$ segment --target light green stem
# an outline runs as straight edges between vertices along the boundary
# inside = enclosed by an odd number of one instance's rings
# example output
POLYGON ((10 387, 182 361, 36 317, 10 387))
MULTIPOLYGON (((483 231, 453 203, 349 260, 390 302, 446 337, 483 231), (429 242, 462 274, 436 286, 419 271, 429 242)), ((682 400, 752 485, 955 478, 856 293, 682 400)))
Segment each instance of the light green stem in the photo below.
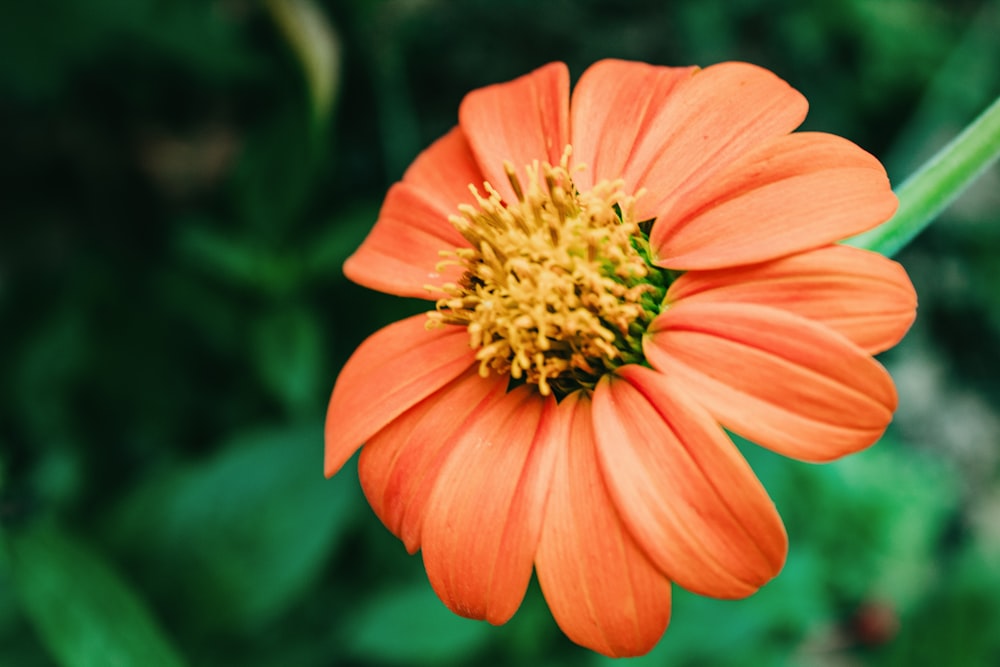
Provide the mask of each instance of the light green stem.
POLYGON ((1000 156, 1000 97, 957 137, 947 145, 896 189, 900 207, 891 219, 874 229, 846 240, 847 244, 892 256, 907 244, 926 227, 986 169, 1000 156))

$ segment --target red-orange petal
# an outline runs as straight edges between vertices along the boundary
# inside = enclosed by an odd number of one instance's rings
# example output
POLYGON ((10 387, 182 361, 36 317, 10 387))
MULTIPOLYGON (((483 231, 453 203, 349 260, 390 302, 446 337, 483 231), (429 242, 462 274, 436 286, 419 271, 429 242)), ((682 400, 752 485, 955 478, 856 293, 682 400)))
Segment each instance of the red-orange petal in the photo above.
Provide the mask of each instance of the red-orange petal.
POLYGON ((730 430, 783 455, 809 461, 828 461, 864 448, 875 442, 886 429, 896 405, 896 392, 889 374, 866 352, 826 326, 777 308, 752 304, 681 302, 670 307, 652 323, 644 343, 645 358, 658 370, 681 383, 685 391, 730 430))
POLYGON ((627 528, 658 569, 678 584, 696 593, 730 599, 749 595, 777 574, 784 562, 788 541, 776 508, 744 459, 711 415, 685 396, 683 385, 652 370, 630 364, 617 370, 618 377, 605 376, 598 384, 594 393, 593 416, 598 458, 609 491, 627 528))
POLYGON ((871 354, 886 350, 900 341, 915 320, 917 296, 903 267, 880 254, 847 246, 832 245, 765 263, 711 271, 691 271, 681 276, 668 290, 667 302, 753 303, 779 308, 819 322, 844 335, 871 354))
POLYGON ((327 410, 325 429, 325 473, 328 478, 336 473, 363 443, 404 412, 459 376, 474 363, 474 351, 469 348, 467 331, 460 327, 426 330, 426 314, 419 314, 389 325, 371 335, 356 349, 339 374, 327 410))
POLYGON ((556 438, 566 444, 559 449, 535 563, 539 583, 553 616, 564 633, 574 642, 609 656, 618 657, 644 655, 658 642, 669 622, 671 601, 669 580, 653 566, 625 528, 607 491, 596 456, 590 401, 581 391, 567 397, 559 405, 556 438))
POLYGON ((482 379, 476 365, 463 375, 403 414, 373 436, 362 449, 358 464, 359 479, 370 505, 389 530, 400 539, 411 554, 419 550, 422 525, 428 499, 439 471, 467 420, 475 420, 487 403, 497 398, 506 390, 507 378, 496 374, 482 379))
POLYGON ((457 614, 498 624, 506 622, 519 607, 529 583, 557 448, 566 444, 552 437, 555 398, 544 399, 526 385, 498 398, 464 429, 440 471, 425 512, 421 547, 429 580, 442 601, 457 614))
POLYGON ((654 123, 665 101, 681 83, 689 80, 698 67, 665 67, 618 60, 603 60, 594 64, 585 71, 573 91, 571 105, 571 132, 574 162, 584 164, 587 169, 574 173, 575 185, 583 192, 602 180, 615 180, 621 177, 636 145, 646 141, 649 134, 658 131, 654 123))
POLYGON ((890 218, 898 205, 882 165, 868 153, 842 137, 819 133, 797 133, 764 142, 726 166, 697 188, 691 189, 660 211, 649 238, 661 265, 676 269, 711 269, 758 262, 825 245, 869 229, 890 218))
MULTIPOLYGON (((644 187, 647 193, 637 201, 636 213, 641 221, 659 216, 689 191, 713 179, 718 171, 760 143, 793 130, 804 120, 808 106, 804 97, 771 72, 751 64, 732 62, 714 65, 699 71, 670 90, 657 111, 647 122, 648 131, 636 142, 622 175, 627 187, 636 191, 644 187)), ((636 89, 635 95, 649 94, 636 89)))
POLYGON ((444 294, 427 289, 428 285, 439 286, 445 283, 458 281, 463 270, 456 264, 436 268, 442 261, 441 251, 469 245, 454 228, 448 231, 449 224, 425 197, 423 192, 401 181, 393 185, 388 192, 377 222, 361 246, 345 262, 343 269, 349 279, 368 288, 399 296, 427 299, 440 299, 444 294))
POLYGON ((421 152, 404 174, 403 181, 425 193, 435 209, 443 216, 442 223, 456 233, 453 227, 447 220, 447 216, 458 213, 458 206, 463 203, 474 204, 475 199, 469 188, 470 184, 478 187, 481 183, 483 176, 464 134, 460 128, 456 126, 421 152))
POLYGON ((504 168, 504 162, 509 161, 519 175, 522 185, 527 183, 524 167, 536 161, 557 165, 569 140, 569 74, 565 63, 554 62, 509 82, 488 86, 469 93, 460 105, 459 121, 485 177, 507 201, 514 201, 514 192, 509 183, 504 168))
POLYGON ((441 294, 427 290, 425 286, 457 281, 461 274, 461 267, 454 265, 445 267, 439 272, 437 267, 442 260, 441 251, 469 245, 448 219, 458 213, 459 204, 475 202, 468 185, 481 185, 482 176, 460 129, 456 127, 421 153, 406 172, 402 181, 394 184, 387 194, 375 225, 357 251, 345 262, 344 271, 349 279, 366 287, 395 295, 427 299, 440 299, 441 294))

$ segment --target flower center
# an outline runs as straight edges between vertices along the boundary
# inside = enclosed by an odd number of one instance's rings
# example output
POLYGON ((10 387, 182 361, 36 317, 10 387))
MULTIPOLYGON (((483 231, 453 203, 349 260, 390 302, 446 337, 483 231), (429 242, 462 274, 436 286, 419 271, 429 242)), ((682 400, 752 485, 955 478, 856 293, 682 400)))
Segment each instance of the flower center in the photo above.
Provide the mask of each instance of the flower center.
POLYGON ((486 197, 470 186, 478 205, 463 205, 450 220, 472 247, 441 252, 448 258, 442 264, 460 264, 465 270, 460 281, 432 289, 445 293, 429 316, 428 326, 459 325, 466 326, 484 378, 491 372, 506 373, 515 380, 535 384, 543 395, 563 395, 581 387, 592 388, 601 376, 626 363, 644 363, 641 345, 643 332, 660 310, 668 280, 667 273, 652 265, 647 236, 631 213, 636 197, 625 192, 621 181, 599 183, 590 191, 579 193, 573 185, 568 148, 558 166, 536 163, 526 168, 527 188, 523 188, 511 164, 504 165, 517 200, 507 203, 489 183, 484 184, 486 197))

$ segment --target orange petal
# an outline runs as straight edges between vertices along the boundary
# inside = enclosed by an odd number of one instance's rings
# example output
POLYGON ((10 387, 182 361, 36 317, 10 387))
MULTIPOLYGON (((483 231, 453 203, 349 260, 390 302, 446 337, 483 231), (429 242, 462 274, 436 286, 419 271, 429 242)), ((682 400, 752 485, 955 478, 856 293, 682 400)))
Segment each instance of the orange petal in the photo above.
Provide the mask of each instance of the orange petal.
POLYGON ((430 582, 443 602, 457 614, 498 624, 508 621, 521 603, 531 575, 556 449, 561 443, 551 437, 556 402, 554 398, 545 399, 524 385, 497 399, 462 431, 438 476, 425 513, 422 540, 423 557, 430 582))
POLYGON ((469 189, 470 185, 479 186, 483 178, 482 174, 464 134, 457 125, 422 152, 418 156, 404 174, 403 181, 423 192, 436 210, 444 216, 444 220, 448 227, 455 231, 452 225, 447 222, 447 216, 458 213, 458 206, 462 203, 475 204, 475 199, 469 189))
POLYGON ((344 273, 351 280, 368 288, 399 296, 427 299, 442 298, 442 293, 426 289, 427 285, 438 286, 448 282, 457 282, 463 270, 458 264, 445 266, 439 272, 437 267, 442 261, 441 251, 469 245, 432 206, 421 191, 401 182, 390 188, 376 223, 362 245, 344 263, 344 273))
POLYGON ((458 214, 458 205, 475 201, 467 186, 481 184, 482 175, 460 130, 456 127, 421 153, 407 171, 402 182, 397 183, 389 190, 375 225, 363 243, 344 265, 344 271, 349 279, 367 287, 395 295, 429 299, 440 298, 440 294, 425 289, 425 285, 437 285, 458 280, 462 272, 459 266, 448 266, 439 272, 436 267, 442 260, 441 251, 469 245, 449 221, 449 215, 458 214))
POLYGON ((640 220, 656 217, 687 192, 714 178, 715 173, 761 142, 792 132, 806 116, 807 103, 804 97, 768 70, 744 63, 733 62, 715 65, 698 71, 688 79, 671 89, 656 112, 645 125, 649 130, 637 141, 622 175, 628 188, 635 190, 645 188, 647 193, 638 199, 636 212, 640 220))
POLYGON ((905 271, 899 264, 876 253, 847 246, 832 245, 766 263, 721 270, 687 272, 672 284, 667 295, 667 302, 754 303, 783 309, 821 323, 841 333, 871 354, 883 351, 897 344, 915 320, 917 300, 914 289, 905 271))
POLYGON ((658 642, 669 622, 671 601, 669 580, 654 567, 626 530, 609 496, 597 462, 589 399, 579 391, 564 399, 558 407, 558 439, 565 444, 559 450, 536 559, 536 569, 539 583, 553 615, 563 632, 574 642, 609 656, 619 657, 645 654, 658 642))
POLYGON ((665 101, 681 83, 690 79, 697 67, 671 68, 618 60, 603 60, 589 67, 581 77, 573 92, 571 106, 571 130, 574 162, 586 165, 586 170, 574 174, 574 180, 580 191, 586 191, 602 180, 615 180, 621 177, 635 146, 647 140, 647 135, 657 130, 653 123, 665 101))
POLYGON ((740 453, 709 414, 685 396, 683 385, 655 371, 635 365, 618 368, 619 377, 607 376, 597 384, 594 396, 593 416, 598 458, 609 491, 627 528, 655 565, 679 585, 700 594, 726 598, 748 596, 773 577, 783 565, 787 549, 786 533, 772 502, 740 453))
POLYGON ((460 105, 459 114, 460 125, 486 178, 507 201, 514 201, 514 194, 504 170, 504 162, 509 161, 516 170, 523 184, 527 183, 524 167, 536 161, 557 165, 569 140, 569 75, 565 64, 556 62, 544 66, 528 74, 508 82, 485 87, 469 93, 460 105))
POLYGON ((882 166, 875 158, 844 138, 818 133, 798 133, 768 141, 734 161, 698 187, 689 190, 661 211, 649 237, 661 265, 676 269, 711 269, 764 261, 827 244, 869 229, 890 218, 898 205, 882 166))
POLYGON ((497 399, 506 389, 508 378, 495 374, 483 379, 474 365, 463 375, 403 414, 373 436, 362 449, 358 464, 358 471, 363 490, 373 509, 389 530, 403 541, 406 548, 412 555, 419 549, 425 508, 438 473, 467 421, 477 419, 487 402, 497 399))
POLYGON ((325 433, 325 473, 328 478, 336 473, 363 443, 405 411, 450 382, 475 363, 474 352, 469 346, 467 333, 464 328, 455 326, 432 330, 425 329, 426 314, 418 314, 387 326, 368 337, 355 351, 341 370, 331 396, 326 418, 325 433))
POLYGON ((827 461, 864 448, 875 442, 886 429, 896 405, 896 392, 888 372, 860 348, 826 326, 776 308, 751 304, 683 302, 674 305, 653 321, 643 347, 651 366, 683 384, 686 393, 703 405, 727 428, 780 454, 808 461, 827 461))

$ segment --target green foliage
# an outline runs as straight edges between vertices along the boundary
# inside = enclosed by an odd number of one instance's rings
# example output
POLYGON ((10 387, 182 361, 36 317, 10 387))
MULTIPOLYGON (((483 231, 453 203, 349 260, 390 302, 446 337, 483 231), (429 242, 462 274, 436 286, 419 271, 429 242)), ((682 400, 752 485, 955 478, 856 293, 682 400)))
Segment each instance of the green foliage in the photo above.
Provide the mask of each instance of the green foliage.
POLYGON ((421 664, 436 665, 459 663, 484 645, 490 637, 489 625, 460 618, 448 611, 427 585, 420 583, 372 597, 364 603, 342 631, 350 653, 356 657, 403 665, 421 664))
POLYGON ((125 58, 129 51, 139 50, 143 58, 160 58, 175 63, 208 82, 249 76, 258 62, 244 45, 244 39, 221 7, 213 9, 196 0, 178 0, 166 3, 155 0, 104 0, 98 3, 79 0, 39 0, 35 2, 12 4, 4 8, 3 20, 0 24, 0 80, 28 99, 53 99, 83 71, 109 57, 125 58))
POLYGON ((7 537, 10 577, 25 613, 31 620, 43 643, 60 664, 69 667, 127 667, 140 664, 152 667, 180 667, 185 663, 163 633, 140 598, 102 557, 81 543, 53 528, 39 528, 28 532, 14 532, 7 537))
POLYGON ((316 576, 354 513, 356 496, 344 485, 325 484, 317 465, 321 435, 317 426, 302 428, 267 429, 236 436, 207 462, 162 472, 156 484, 142 486, 124 500, 120 514, 114 521, 114 538, 121 548, 142 561, 143 567, 200 626, 225 629, 251 629, 266 623, 284 610, 316 576))
MULTIPOLYGON (((368 233, 387 189, 423 147, 454 125, 461 96, 473 88, 519 75, 549 60, 565 60, 575 77, 599 57, 622 57, 674 65, 743 59, 769 67, 806 94, 812 106, 805 128, 840 133, 885 159, 898 183, 1000 93, 997 0, 839 0, 821 3, 757 0, 533 2, 318 0, 34 0, 0 8, 0 184, 0 369, 0 664, 23 666, 235 664, 257 667, 277 665, 610 664, 562 637, 534 584, 516 617, 501 629, 455 617, 433 596, 419 557, 410 557, 367 508, 351 464, 332 481, 322 478, 324 408, 339 367, 368 333, 427 305, 376 294, 347 282, 340 266, 368 233)), ((995 168, 935 226, 900 254, 920 293, 920 317, 908 340, 884 360, 899 382, 900 410, 890 436, 867 452, 824 467, 801 464, 740 443, 786 520, 791 549, 783 572, 754 597, 739 601, 712 601, 675 589, 673 620, 664 640, 636 665, 1000 665, 1000 534, 996 529, 1000 386, 999 181, 995 168)))
POLYGON ((339 82, 340 48, 338 37, 320 7, 310 0, 268 0, 266 4, 300 61, 308 87, 313 109, 313 117, 317 128, 324 128, 335 99, 339 82))

